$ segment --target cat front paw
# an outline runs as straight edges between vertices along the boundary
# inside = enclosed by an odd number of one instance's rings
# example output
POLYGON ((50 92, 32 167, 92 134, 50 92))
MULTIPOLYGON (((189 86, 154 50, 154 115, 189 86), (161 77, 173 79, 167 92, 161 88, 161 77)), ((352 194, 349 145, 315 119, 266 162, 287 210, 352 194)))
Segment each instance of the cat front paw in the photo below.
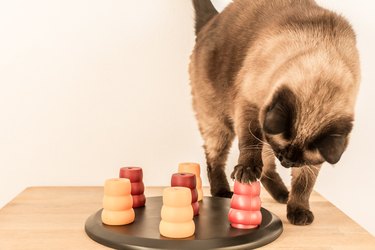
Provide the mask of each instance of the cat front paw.
POLYGON ((231 178, 242 183, 248 183, 257 181, 257 179, 260 179, 261 174, 262 170, 262 166, 247 166, 240 164, 239 164, 235 166, 233 171, 231 174, 231 178))
POLYGON ((288 205, 287 208, 287 218, 291 224, 298 225, 308 225, 312 223, 314 219, 314 215, 313 214, 310 210, 298 207, 296 207, 288 205))

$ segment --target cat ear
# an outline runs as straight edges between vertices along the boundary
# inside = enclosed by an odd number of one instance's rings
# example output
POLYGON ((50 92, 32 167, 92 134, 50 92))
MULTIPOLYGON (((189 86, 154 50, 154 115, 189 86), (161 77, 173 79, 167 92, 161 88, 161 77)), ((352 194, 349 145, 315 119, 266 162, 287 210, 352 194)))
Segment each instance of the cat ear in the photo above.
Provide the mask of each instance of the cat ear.
POLYGON ((270 134, 278 134, 284 132, 287 128, 288 120, 288 116, 284 109, 282 108, 280 104, 276 104, 269 110, 266 113, 264 122, 263 127, 265 131, 266 132, 270 134))
POLYGON ((333 164, 337 163, 340 159, 346 147, 347 143, 347 141, 346 136, 342 135, 331 135, 325 137, 317 142, 316 145, 320 153, 323 157, 328 163, 333 164))

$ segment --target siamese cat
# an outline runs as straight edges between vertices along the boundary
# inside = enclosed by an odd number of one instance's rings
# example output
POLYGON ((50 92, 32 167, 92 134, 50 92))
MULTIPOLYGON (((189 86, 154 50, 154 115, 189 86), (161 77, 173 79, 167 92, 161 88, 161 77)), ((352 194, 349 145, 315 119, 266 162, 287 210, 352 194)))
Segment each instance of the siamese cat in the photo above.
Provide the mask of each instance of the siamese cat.
POLYGON ((337 163, 347 146, 354 119, 354 108, 360 80, 359 57, 356 47, 355 33, 348 22, 341 16, 319 6, 312 0, 235 0, 219 14, 209 0, 193 0, 196 16, 196 42, 192 55, 189 69, 194 109, 204 143, 208 175, 213 196, 228 197, 232 196, 225 172, 225 162, 234 137, 238 137, 239 156, 238 163, 231 174, 231 178, 243 183, 254 182, 259 178, 265 188, 277 202, 287 203, 287 218, 292 224, 305 225, 312 223, 314 218, 309 206, 309 198, 321 166, 325 162, 332 164, 337 163), (275 157, 285 168, 291 168, 292 180, 290 193, 275 170, 275 157))

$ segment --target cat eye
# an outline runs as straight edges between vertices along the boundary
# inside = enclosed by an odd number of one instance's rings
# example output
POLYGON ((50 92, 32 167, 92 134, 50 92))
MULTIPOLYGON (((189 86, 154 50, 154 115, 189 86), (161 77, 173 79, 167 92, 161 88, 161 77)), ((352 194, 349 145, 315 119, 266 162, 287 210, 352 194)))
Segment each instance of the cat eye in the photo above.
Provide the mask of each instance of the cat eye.
POLYGON ((296 117, 296 113, 297 101, 296 97, 292 91, 288 87, 282 86, 275 94, 269 106, 266 110, 265 118, 263 124, 263 128, 266 133, 271 134, 278 134, 283 133, 284 139, 290 139, 292 135, 292 126, 296 117))
POLYGON ((288 115, 282 107, 281 105, 277 104, 269 110, 267 111, 264 122, 263 126, 265 131, 266 132, 270 134, 278 134, 283 132, 286 131, 288 124, 288 115))

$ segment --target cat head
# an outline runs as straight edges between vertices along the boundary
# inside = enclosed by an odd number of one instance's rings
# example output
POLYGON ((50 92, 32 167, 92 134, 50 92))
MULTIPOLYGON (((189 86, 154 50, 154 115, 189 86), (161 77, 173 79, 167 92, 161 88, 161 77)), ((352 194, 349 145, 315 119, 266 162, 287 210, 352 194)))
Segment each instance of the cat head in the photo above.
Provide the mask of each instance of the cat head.
POLYGON ((275 155, 284 167, 300 167, 304 165, 317 165, 326 161, 331 164, 337 163, 340 159, 347 146, 350 133, 352 129, 353 116, 345 107, 345 102, 341 92, 328 82, 321 84, 316 84, 317 88, 311 90, 307 95, 305 89, 303 94, 298 94, 286 85, 282 86, 275 91, 270 101, 263 110, 261 123, 263 127, 264 137, 273 149, 275 155))

